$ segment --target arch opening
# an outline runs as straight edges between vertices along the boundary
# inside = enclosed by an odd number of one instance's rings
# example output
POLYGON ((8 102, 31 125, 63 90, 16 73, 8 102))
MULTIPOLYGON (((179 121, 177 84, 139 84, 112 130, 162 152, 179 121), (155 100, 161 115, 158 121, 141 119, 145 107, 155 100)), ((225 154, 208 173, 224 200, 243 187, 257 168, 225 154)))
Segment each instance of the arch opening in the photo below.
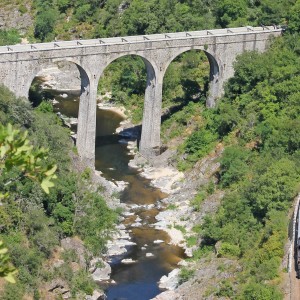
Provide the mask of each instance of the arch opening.
POLYGON ((204 108, 210 93, 210 86, 211 78, 214 78, 212 74, 218 73, 218 69, 212 70, 211 59, 209 55, 204 50, 189 50, 177 55, 169 64, 164 76, 163 87, 163 92, 162 127, 162 141, 166 148, 173 145, 177 145, 180 141, 179 137, 184 137, 190 134, 191 131, 200 126, 202 121, 201 116, 201 112, 204 108))
POLYGON ((40 71, 33 75, 33 79, 30 86, 28 94, 29 101, 36 107, 40 105, 44 101, 49 101, 53 104, 54 111, 58 112, 63 116, 67 117, 78 118, 79 100, 82 93, 83 93, 83 86, 87 84, 83 82, 86 75, 82 74, 82 68, 74 63, 66 61, 58 61, 60 62, 50 63, 42 67, 40 71))
POLYGON ((110 62, 101 75, 98 85, 98 102, 105 104, 116 104, 125 107, 123 108, 130 110, 132 107, 134 110, 130 112, 133 123, 140 123, 142 119, 142 111, 147 80, 148 67, 145 59, 138 55, 126 55, 119 57, 110 62))
MULTIPOLYGON (((33 75, 29 87, 28 97, 30 102, 36 107, 40 105, 45 105, 45 102, 51 103, 54 111, 58 113, 65 125, 71 128, 71 134, 76 142, 78 152, 82 159, 90 163, 88 160, 93 161, 94 153, 90 146, 95 138, 92 134, 87 125, 87 120, 92 121, 89 115, 89 105, 90 81, 88 76, 84 69, 79 64, 65 60, 52 62, 39 66, 39 70, 33 75)), ((94 126, 91 123, 90 127, 94 126)))
MULTIPOLYGON (((147 110, 147 104, 153 97, 153 89, 155 78, 155 72, 153 66, 148 60, 141 56, 128 54, 114 59, 110 62, 101 75, 98 85, 98 93, 97 102, 99 107, 116 106, 120 106, 124 108, 127 116, 132 121, 118 129, 123 143, 129 140, 136 143, 140 150, 143 144, 148 147, 147 143, 152 141, 149 135, 146 144, 143 143, 145 132, 149 132, 149 117, 145 118, 145 110, 147 110)), ((112 147, 102 143, 106 143, 103 138, 103 129, 101 129, 104 125, 101 119, 97 116, 97 129, 96 156, 101 158, 100 152, 104 152, 105 147, 112 147)), ((117 143, 120 138, 115 135, 110 139, 117 143)), ((96 160, 96 168, 101 168, 101 161, 96 160)), ((114 155, 112 151, 110 155, 114 155)), ((113 157, 110 161, 114 161, 113 157)))

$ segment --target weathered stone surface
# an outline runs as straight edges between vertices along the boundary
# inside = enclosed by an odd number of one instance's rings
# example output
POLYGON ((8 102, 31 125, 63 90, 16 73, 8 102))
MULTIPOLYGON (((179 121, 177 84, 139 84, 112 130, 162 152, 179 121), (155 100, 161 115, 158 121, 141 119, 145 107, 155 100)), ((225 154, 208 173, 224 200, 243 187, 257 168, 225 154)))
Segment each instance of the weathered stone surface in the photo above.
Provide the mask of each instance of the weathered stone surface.
POLYGON ((191 49, 204 50, 210 63, 210 89, 207 104, 208 108, 214 106, 216 99, 222 95, 224 82, 234 74, 233 63, 238 55, 245 51, 254 50, 262 52, 267 48, 270 37, 282 35, 280 29, 258 27, 254 28, 240 27, 242 28, 232 28, 231 32, 226 29, 218 29, 209 31, 191 32, 189 37, 185 32, 172 34, 167 40, 163 33, 160 37, 149 35, 149 40, 145 40, 143 36, 125 37, 128 43, 121 43, 119 38, 110 39, 109 42, 100 43, 99 40, 89 41, 79 45, 76 41, 43 44, 13 46, 9 48, 0 46, 0 81, 18 96, 28 97, 28 91, 34 77, 47 66, 59 61, 70 61, 78 68, 80 76, 80 101, 78 123, 77 145, 79 156, 89 165, 94 166, 95 154, 96 119, 97 88, 99 79, 106 67, 113 61, 121 56, 133 54, 138 55, 144 59, 147 72, 147 81, 144 104, 144 111, 139 149, 143 156, 148 157, 160 154, 161 147, 160 136, 162 93, 164 75, 170 63, 180 54, 191 49))
POLYGON ((127 253, 128 246, 129 247, 136 245, 137 244, 126 239, 116 239, 118 240, 114 240, 114 242, 110 242, 107 244, 108 250, 106 254, 106 255, 110 257, 123 255, 123 254, 127 253))
POLYGON ((95 290, 93 291, 93 295, 87 295, 85 298, 85 300, 104 300, 108 297, 106 297, 104 292, 103 291, 95 290))
POLYGON ((60 62, 42 70, 42 71, 37 74, 37 78, 39 78, 41 82, 40 87, 45 90, 50 90, 53 92, 57 92, 62 98, 66 98, 70 95, 80 96, 81 90, 81 84, 80 75, 78 69, 74 63, 66 62, 60 62))
POLYGON ((167 291, 165 292, 164 292, 156 296, 155 298, 151 299, 152 300, 182 300, 185 298, 182 298, 179 294, 174 291, 167 291))
POLYGON ((17 8, 8 7, 14 4, 11 0, 8 5, 7 3, 3 4, 1 2, 0 13, 0 29, 17 29, 22 33, 26 33, 26 32, 33 24, 33 18, 29 13, 32 8, 30 6, 30 2, 26 3, 27 12, 23 13, 20 12, 17 8))
POLYGON ((86 261, 85 256, 86 250, 81 240, 77 238, 73 238, 67 237, 69 238, 62 239, 61 242, 61 247, 65 250, 74 250, 78 257, 79 262, 82 267, 85 267, 86 265, 86 261))
POLYGON ((64 260, 59 259, 55 259, 57 260, 54 260, 52 265, 54 268, 58 268, 64 264, 64 260))
POLYGON ((71 296, 70 290, 68 285, 63 279, 59 278, 51 281, 51 283, 47 284, 46 287, 47 292, 48 292, 52 293, 56 295, 60 295, 63 299, 69 299, 71 296))
POLYGON ((167 275, 169 276, 162 276, 159 282, 159 288, 163 289, 172 290, 173 290, 178 286, 180 269, 174 269, 167 275))
POLYGON ((97 282, 106 281, 110 279, 111 269, 110 265, 106 263, 104 268, 96 268, 96 270, 92 273, 92 277, 95 282, 97 282))

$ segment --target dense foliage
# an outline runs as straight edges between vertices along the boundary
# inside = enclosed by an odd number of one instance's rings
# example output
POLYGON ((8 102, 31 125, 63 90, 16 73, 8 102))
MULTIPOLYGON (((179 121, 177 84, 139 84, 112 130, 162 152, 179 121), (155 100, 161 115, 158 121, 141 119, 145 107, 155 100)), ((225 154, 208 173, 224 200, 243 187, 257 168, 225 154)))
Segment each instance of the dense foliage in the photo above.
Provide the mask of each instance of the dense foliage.
POLYGON ((51 112, 52 108, 51 103, 43 103, 33 111, 29 103, 15 97, 5 88, 0 87, 0 105, 1 109, 0 118, 1 125, 11 123, 22 132, 26 128, 28 132, 28 138, 34 147, 43 147, 49 149, 48 156, 45 166, 56 163, 58 167, 55 185, 49 194, 44 193, 40 184, 29 179, 30 176, 19 176, 20 168, 15 164, 1 173, 0 184, 0 193, 7 195, 0 207, 0 234, 1 238, 9 249, 11 260, 18 271, 18 281, 14 287, 7 286, 2 299, 21 299, 17 294, 32 293, 39 288, 43 281, 47 281, 55 278, 57 272, 69 272, 69 276, 63 275, 69 282, 72 292, 77 291, 76 283, 91 286, 90 279, 87 279, 87 273, 74 273, 66 270, 67 266, 63 266, 61 270, 51 270, 43 267, 47 259, 51 259, 54 250, 59 244, 59 240, 64 237, 78 235, 82 239, 92 255, 97 255, 104 251, 106 242, 112 232, 117 215, 107 207, 100 190, 92 191, 90 179, 90 170, 88 169, 81 174, 73 170, 70 157, 73 147, 68 130, 64 128, 56 115, 51 112))
POLYGON ((0 30, 0 46, 16 44, 20 42, 21 41, 20 36, 17 30, 13 29, 14 30, 0 30))
MULTIPOLYGON (((272 24, 289 25, 284 37, 274 41, 269 51, 263 54, 248 52, 239 57, 235 66, 235 75, 227 85, 225 95, 215 110, 207 110, 204 104, 208 86, 208 62, 203 53, 191 51, 180 56, 168 68, 164 81, 162 129, 165 140, 177 138, 184 143, 178 148, 179 168, 186 170, 212 150, 219 141, 226 146, 220 161, 219 186, 227 191, 217 214, 207 217, 201 231, 203 242, 200 251, 205 252, 219 242, 219 256, 235 259, 242 265, 241 272, 224 282, 216 296, 240 299, 282 299, 277 286, 280 280, 280 264, 287 235, 288 220, 287 215, 293 199, 299 190, 300 162, 300 127, 299 110, 300 92, 300 0, 271 1, 221 0, 216 1, 198 0, 147 0, 87 0, 34 0, 35 17, 34 38, 38 41, 48 41, 56 39, 89 38, 169 32, 249 25, 272 24)), ((106 207, 98 194, 92 194, 84 189, 87 179, 70 172, 68 162, 70 147, 66 133, 55 116, 42 110, 34 112, 25 104, 15 100, 6 90, 1 89, 0 122, 27 128, 31 133, 30 138, 36 145, 50 148, 49 162, 59 164, 59 178, 53 192, 46 197, 39 187, 30 181, 22 180, 8 188, 3 183, 14 174, 1 178, 1 191, 10 191, 11 197, 0 210, 2 237, 12 249, 12 259, 20 271, 19 293, 24 292, 25 288, 34 289, 42 259, 49 256, 60 236, 79 234, 92 249, 102 248, 106 235, 114 216, 106 207), (95 246, 93 231, 103 240, 95 246), (103 215, 103 219, 96 218, 97 211, 103 215), (37 225, 32 224, 32 219, 38 220, 37 225), (86 214, 91 214, 91 218, 86 218, 86 214)), ((99 93, 132 110, 134 121, 139 122, 141 118, 143 96, 146 78, 146 71, 142 59, 135 57, 126 57, 111 63, 99 84, 99 93)), ((16 35, 0 31, 0 40, 3 45, 17 42, 16 35)), ((199 193, 192 204, 198 211, 205 195, 199 193)), ((15 293, 7 299, 22 298, 15 293)), ((6 295, 12 295, 12 291, 8 289, 6 295)), ((190 272, 186 271, 186 277, 191 276, 190 272)))
MULTIPOLYGON (((35 37, 41 40, 50 40, 56 37, 60 39, 70 39, 70 37, 85 38, 158 33, 159 32, 174 32, 192 30, 208 29, 218 27, 233 27, 246 25, 273 24, 285 23, 288 19, 290 9, 295 2, 290 0, 278 1, 261 0, 263 1, 229 0, 210 1, 204 0, 186 0, 182 1, 176 0, 150 0, 146 1, 140 0, 89 0, 85 1, 79 0, 59 0, 55 1, 47 0, 32 0, 36 10, 35 27, 34 31, 35 37)), ((296 11, 293 17, 297 18, 296 11)))
POLYGON ((240 299, 281 299, 275 286, 267 284, 279 280, 279 265, 283 255, 284 244, 287 238, 288 219, 287 214, 293 200, 299 190, 300 167, 299 163, 300 133, 299 105, 300 97, 300 53, 295 52, 294 45, 294 39, 300 39, 296 33, 293 37, 288 35, 275 41, 269 51, 263 54, 252 52, 246 53, 239 57, 235 65, 235 76, 228 82, 225 95, 213 115, 216 125, 206 127, 212 135, 217 133, 227 145, 221 159, 220 180, 220 185, 228 190, 216 215, 207 218, 203 228, 203 244, 210 245, 221 242, 220 255, 239 258, 243 266, 243 271, 236 278, 241 286, 242 293, 235 296, 240 299))

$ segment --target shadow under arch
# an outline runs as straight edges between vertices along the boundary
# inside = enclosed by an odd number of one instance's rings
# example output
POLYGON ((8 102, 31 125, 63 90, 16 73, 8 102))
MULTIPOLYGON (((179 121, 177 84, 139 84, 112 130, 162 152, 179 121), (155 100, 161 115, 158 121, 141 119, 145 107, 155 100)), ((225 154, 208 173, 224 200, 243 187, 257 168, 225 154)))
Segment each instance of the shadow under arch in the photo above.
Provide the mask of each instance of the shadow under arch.
POLYGON ((211 53, 207 50, 204 50, 203 47, 192 47, 194 48, 184 49, 180 49, 169 59, 165 65, 164 73, 163 76, 165 76, 165 74, 168 68, 173 61, 180 55, 193 50, 200 51, 204 52, 208 60, 210 67, 209 85, 207 98, 206 101, 206 106, 209 107, 214 107, 217 99, 220 96, 221 86, 219 79, 221 75, 222 70, 220 69, 221 64, 217 58, 211 53))
POLYGON ((149 134, 150 130, 149 127, 151 127, 153 122, 150 116, 150 119, 149 117, 150 112, 154 106, 150 104, 155 98, 155 94, 158 70, 156 64, 152 62, 144 56, 136 53, 128 52, 130 53, 121 53, 107 61, 106 66, 98 77, 100 82, 103 77, 108 69, 112 64, 117 62, 117 60, 126 58, 127 57, 136 57, 142 60, 145 66, 146 75, 146 79, 144 83, 143 93, 144 95, 143 107, 142 120, 142 126, 136 126, 132 129, 137 131, 133 133, 137 140, 139 149, 143 148, 143 144, 148 148, 148 144, 153 142, 153 135, 149 134))

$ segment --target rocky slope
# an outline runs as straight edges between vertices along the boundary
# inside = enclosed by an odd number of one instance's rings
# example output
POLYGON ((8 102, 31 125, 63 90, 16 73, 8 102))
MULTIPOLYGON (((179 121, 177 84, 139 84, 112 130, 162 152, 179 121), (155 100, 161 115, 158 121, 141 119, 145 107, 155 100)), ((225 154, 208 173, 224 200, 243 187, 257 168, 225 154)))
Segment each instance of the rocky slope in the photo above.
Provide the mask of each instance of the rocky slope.
POLYGON ((23 1, 16 1, 1 1, 0 6, 0 29, 17 29, 23 36, 27 33, 33 25, 33 18, 31 13, 32 11, 32 2, 27 0, 23 1))
POLYGON ((159 213, 156 217, 157 221, 156 228, 166 231, 171 236, 171 243, 178 244, 186 249, 186 255, 192 259, 180 262, 178 268, 183 268, 183 270, 175 269, 167 276, 162 276, 160 283, 160 287, 167 290, 153 299, 159 300, 170 299, 185 300, 214 299, 215 292, 222 288, 223 280, 233 277, 235 272, 240 268, 239 264, 234 260, 219 258, 215 252, 211 252, 206 255, 198 257, 197 250, 201 242, 200 234, 195 231, 195 227, 200 227, 206 215, 216 211, 224 194, 222 190, 215 190, 207 194, 205 198, 199 204, 195 205, 194 200, 198 193, 206 189, 210 185, 217 180, 215 175, 219 167, 218 159, 222 153, 223 148, 220 143, 212 153, 197 163, 192 170, 184 174, 169 166, 168 162, 173 153, 171 150, 157 158, 152 163, 147 161, 138 154, 131 163, 131 166, 142 168, 142 175, 152 180, 153 186, 161 188, 164 192, 170 193, 168 197, 162 200, 162 206, 168 208, 159 213), (181 274, 187 270, 191 275, 186 282, 182 283, 181 274), (193 244, 188 241, 195 240, 193 244))

